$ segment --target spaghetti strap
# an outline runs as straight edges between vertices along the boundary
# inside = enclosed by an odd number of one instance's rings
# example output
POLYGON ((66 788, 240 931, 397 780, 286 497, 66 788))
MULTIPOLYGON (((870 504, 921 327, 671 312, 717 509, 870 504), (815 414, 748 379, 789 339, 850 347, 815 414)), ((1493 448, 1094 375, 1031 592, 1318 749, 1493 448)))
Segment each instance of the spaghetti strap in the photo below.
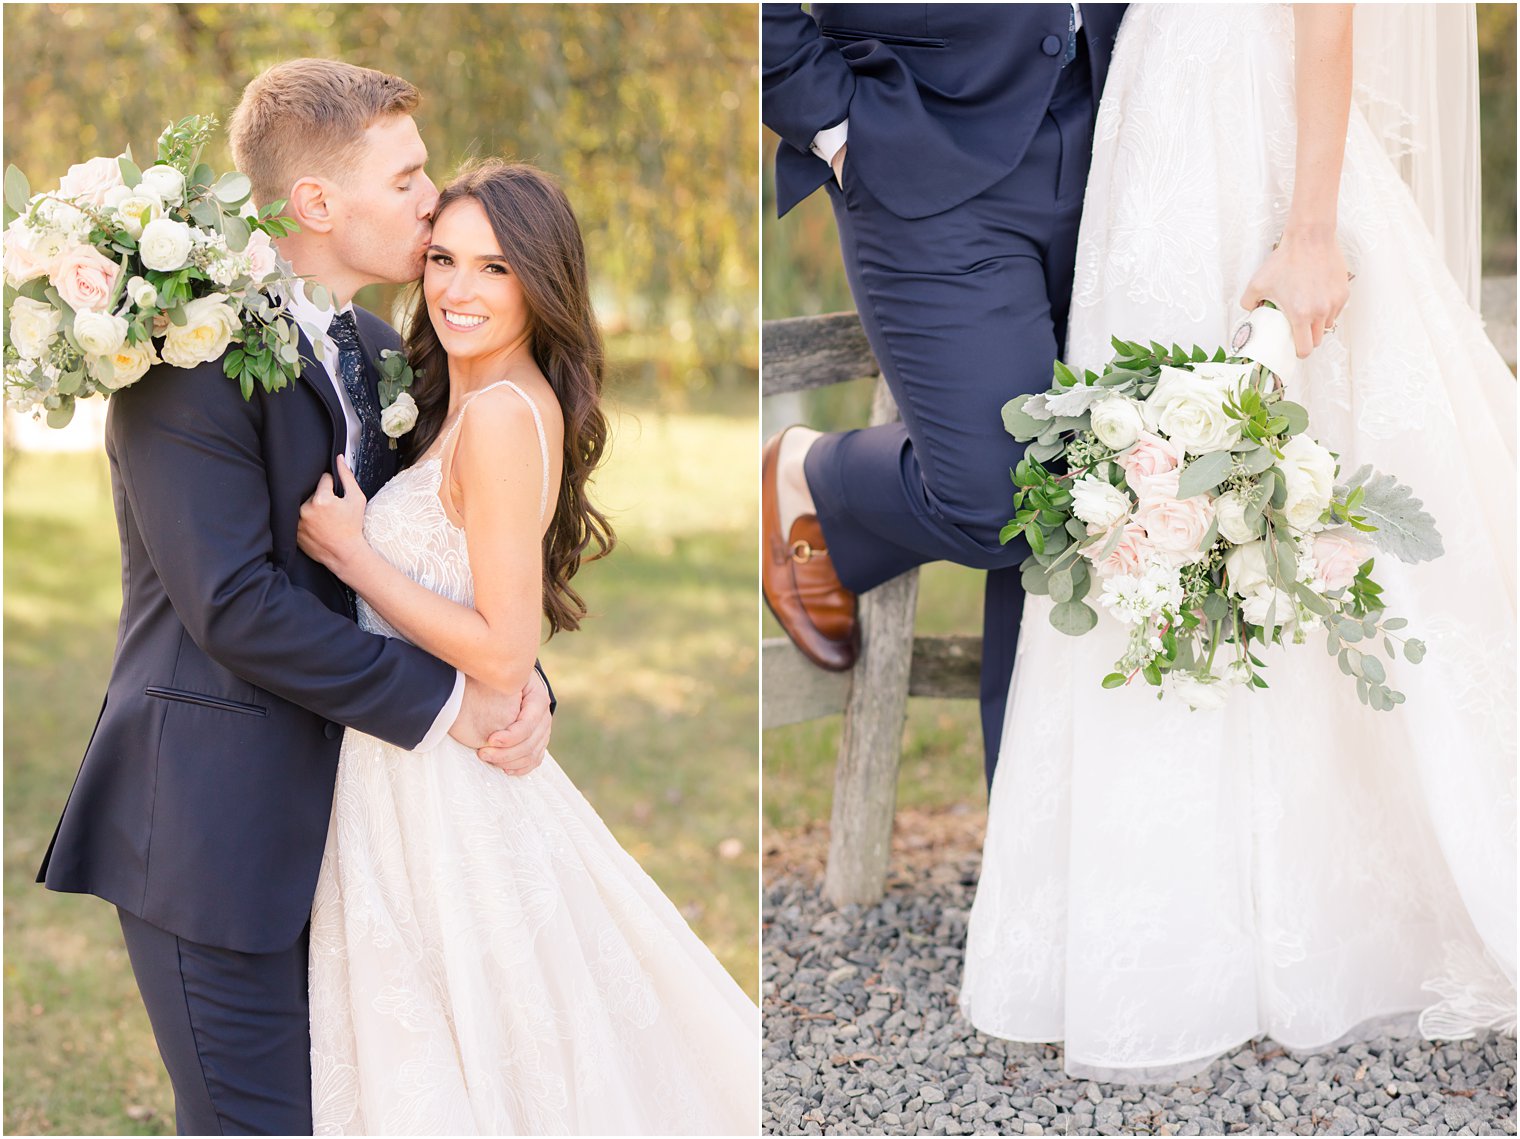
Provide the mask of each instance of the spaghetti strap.
POLYGON ((534 400, 512 380, 500 380, 473 393, 466 399, 440 447, 440 456, 445 456, 471 402, 480 395, 495 388, 505 386, 517 393, 527 404, 533 417, 540 448, 542 467, 542 476, 539 518, 543 518, 548 504, 549 486, 549 457, 546 433, 541 413, 534 400))

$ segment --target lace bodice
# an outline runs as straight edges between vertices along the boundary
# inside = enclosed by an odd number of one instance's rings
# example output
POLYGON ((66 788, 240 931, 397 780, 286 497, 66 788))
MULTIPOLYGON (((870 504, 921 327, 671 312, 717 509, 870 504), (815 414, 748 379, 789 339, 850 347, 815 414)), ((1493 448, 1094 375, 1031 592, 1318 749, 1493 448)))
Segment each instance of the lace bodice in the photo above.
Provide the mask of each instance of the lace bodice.
MULTIPOLYGON (((513 381, 499 381, 471 395, 459 412, 434 455, 399 473, 376 494, 366 509, 363 531, 366 541, 391 564, 431 591, 466 606, 473 606, 474 591, 465 532, 449 520, 440 498, 443 464, 471 402, 485 392, 504 385, 519 394, 532 411, 539 442, 542 467, 540 519, 547 508, 549 492, 549 457, 543 420, 535 402, 513 381)), ((361 599, 358 603, 359 623, 365 630, 399 638, 400 634, 361 599)))

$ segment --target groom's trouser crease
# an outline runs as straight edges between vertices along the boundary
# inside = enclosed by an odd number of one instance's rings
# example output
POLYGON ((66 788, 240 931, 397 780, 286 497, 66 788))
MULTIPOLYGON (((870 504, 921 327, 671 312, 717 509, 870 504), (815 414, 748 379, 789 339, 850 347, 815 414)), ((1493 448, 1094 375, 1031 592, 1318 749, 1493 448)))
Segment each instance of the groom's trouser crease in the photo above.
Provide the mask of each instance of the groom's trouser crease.
POLYGON ((1021 541, 1002 546, 997 535, 1013 510, 1009 472, 1022 450, 1002 428, 1001 405, 1016 394, 1043 390, 1050 383, 1050 363, 1062 348, 1092 128, 1092 105, 1084 57, 1060 79, 1048 111, 1020 165, 1003 181, 944 213, 908 221, 890 214, 851 173, 847 151, 843 191, 829 183, 846 271, 865 332, 901 411, 902 423, 822 436, 806 456, 806 474, 835 567, 846 587, 861 593, 925 562, 945 560, 989 571, 984 611, 983 722, 990 774, 1000 733, 1022 600, 1017 564, 1028 553, 1021 541))
POLYGON ((129 957, 164 1062, 174 1088, 179 1134, 311 1134, 309 1031, 306 987, 308 934, 304 932, 291 948, 271 954, 249 954, 190 942, 118 908, 129 957))

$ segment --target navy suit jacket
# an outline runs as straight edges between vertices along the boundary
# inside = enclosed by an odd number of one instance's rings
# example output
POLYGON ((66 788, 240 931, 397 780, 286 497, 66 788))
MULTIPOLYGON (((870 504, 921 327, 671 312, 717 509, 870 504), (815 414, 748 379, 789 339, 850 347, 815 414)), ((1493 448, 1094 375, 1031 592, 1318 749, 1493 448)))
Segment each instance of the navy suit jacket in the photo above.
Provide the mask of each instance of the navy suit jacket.
MULTIPOLYGON (((797 3, 762 5, 762 118, 781 138, 776 167, 778 211, 783 215, 832 176, 829 167, 809 150, 815 133, 849 119, 847 177, 859 177, 885 209, 902 218, 926 217, 955 207, 1006 177, 1019 164, 1048 106, 1061 66, 1072 9, 1065 3, 975 4, 814 3, 808 16, 797 3)), ((1101 89, 1125 4, 1081 4, 1083 31, 1088 41, 1095 105, 1101 89)))
MULTIPOLYGON (((330 815, 343 724, 407 748, 420 742, 453 690, 456 670, 403 641, 363 632, 354 622, 351 596, 340 581, 298 549, 298 510, 345 444, 344 418, 333 386, 321 364, 311 363, 293 384, 271 395, 258 387, 246 403, 218 360, 189 370, 162 365, 110 398, 106 443, 122 551, 123 601, 116 652, 104 706, 39 876, 50 889, 96 894, 157 926, 193 941, 250 953, 274 952, 292 946, 308 920, 330 815)), ((396 333, 375 316, 354 310, 373 375, 379 350, 400 347, 396 333)))

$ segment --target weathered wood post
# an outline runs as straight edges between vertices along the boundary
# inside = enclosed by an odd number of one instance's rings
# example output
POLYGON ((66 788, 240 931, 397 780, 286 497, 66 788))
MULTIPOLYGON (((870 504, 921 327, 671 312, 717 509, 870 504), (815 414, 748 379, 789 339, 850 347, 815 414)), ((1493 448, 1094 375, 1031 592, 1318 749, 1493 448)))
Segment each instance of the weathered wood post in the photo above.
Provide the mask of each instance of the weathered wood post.
MULTIPOLYGON (((889 856, 913 651, 913 634, 919 572, 914 569, 862 595, 859 600, 860 652, 853 671, 837 765, 831 817, 830 844, 823 889, 825 897, 836 905, 873 903, 883 896, 889 856)), ((873 426, 894 421, 899 413, 885 382, 878 379, 870 422, 873 426)))

